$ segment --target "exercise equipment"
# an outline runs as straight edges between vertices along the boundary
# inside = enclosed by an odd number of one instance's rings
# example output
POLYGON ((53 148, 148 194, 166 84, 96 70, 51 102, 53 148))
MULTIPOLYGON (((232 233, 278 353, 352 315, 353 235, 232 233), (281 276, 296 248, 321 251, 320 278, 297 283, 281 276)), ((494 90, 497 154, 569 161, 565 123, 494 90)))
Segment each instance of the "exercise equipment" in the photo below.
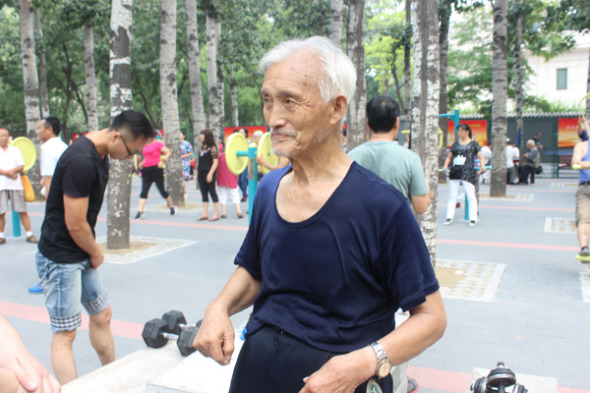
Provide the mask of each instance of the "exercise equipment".
POLYGON ((513 386, 511 393, 527 393, 528 391, 524 386, 517 383, 515 374, 509 369, 505 367, 503 362, 498 362, 496 368, 490 371, 487 377, 482 377, 476 380, 471 386, 470 390, 474 393, 505 393, 507 392, 506 388, 513 386))
POLYGON ((234 133, 227 138, 226 151, 226 162, 229 170, 236 175, 240 175, 245 170, 248 165, 248 155, 240 154, 243 152, 247 152, 249 147, 246 139, 241 133, 234 133))
POLYGON ((572 164, 571 167, 573 170, 580 170, 582 169, 582 165, 580 164, 572 164))
POLYGON ((249 145, 245 137, 237 132, 228 137, 225 156, 228 169, 234 174, 239 175, 248 167, 248 202, 250 215, 249 216, 249 222, 250 222, 252 214, 254 196, 255 196, 258 183, 258 169, 256 161, 258 147, 253 143, 249 145))
MULTIPOLYGON (((265 162, 271 165, 278 165, 279 161, 279 157, 275 155, 272 151, 272 142, 270 133, 266 132, 260 140, 258 148, 257 155, 263 158, 265 162)), ((268 174, 271 170, 261 165, 261 170, 263 174, 268 174)))
MULTIPOLYGON (((36 149, 34 144, 29 138, 23 137, 18 137, 8 143, 12 146, 16 147, 21 153, 23 157, 24 165, 23 171, 25 172, 25 177, 28 171, 33 167, 36 161, 37 155, 36 149)), ((21 237, 21 223, 19 213, 12 211, 12 217, 13 237, 21 237)))
POLYGON ((24 171, 26 172, 30 170, 34 165, 36 161, 37 155, 35 146, 33 142, 29 138, 23 137, 17 137, 9 144, 19 149, 23 157, 24 163, 24 171))
POLYGON ((170 340, 177 340, 177 346, 180 352, 183 356, 187 356, 196 351, 192 345, 200 327, 202 321, 197 322, 195 326, 186 325, 186 320, 182 312, 176 311, 171 311, 164 314, 162 318, 152 319, 145 324, 142 333, 142 337, 147 346, 151 348, 162 348, 170 340))

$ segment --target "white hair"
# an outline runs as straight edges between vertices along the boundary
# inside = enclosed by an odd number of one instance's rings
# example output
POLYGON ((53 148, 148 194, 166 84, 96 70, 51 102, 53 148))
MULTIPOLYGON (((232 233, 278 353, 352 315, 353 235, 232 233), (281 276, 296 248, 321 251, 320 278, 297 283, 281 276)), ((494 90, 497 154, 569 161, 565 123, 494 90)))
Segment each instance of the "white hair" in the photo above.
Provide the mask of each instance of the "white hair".
POLYGON ((273 64, 281 61, 293 54, 299 52, 309 52, 314 54, 320 61, 324 75, 320 78, 319 87, 321 97, 326 103, 338 95, 344 95, 348 100, 354 94, 356 83, 356 71, 352 62, 348 56, 343 53, 341 49, 335 46, 328 38, 319 36, 314 36, 303 40, 297 39, 281 42, 263 56, 259 63, 259 67, 263 73, 273 64))

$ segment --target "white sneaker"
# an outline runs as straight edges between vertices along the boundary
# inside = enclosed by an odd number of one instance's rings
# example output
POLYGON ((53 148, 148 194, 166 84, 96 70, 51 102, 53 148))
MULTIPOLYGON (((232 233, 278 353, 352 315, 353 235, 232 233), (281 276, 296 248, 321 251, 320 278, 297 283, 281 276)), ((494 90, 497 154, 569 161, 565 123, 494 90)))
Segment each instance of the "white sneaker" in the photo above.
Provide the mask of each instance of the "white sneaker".
POLYGON ((170 209, 170 215, 172 215, 172 216, 176 215, 177 211, 177 207, 175 206, 171 208, 170 209))
POLYGON ((469 227, 475 227, 477 225, 477 221, 473 220, 472 219, 469 223, 469 227))
POLYGON ((448 217, 444 223, 445 226, 451 225, 453 220, 449 218, 448 217))

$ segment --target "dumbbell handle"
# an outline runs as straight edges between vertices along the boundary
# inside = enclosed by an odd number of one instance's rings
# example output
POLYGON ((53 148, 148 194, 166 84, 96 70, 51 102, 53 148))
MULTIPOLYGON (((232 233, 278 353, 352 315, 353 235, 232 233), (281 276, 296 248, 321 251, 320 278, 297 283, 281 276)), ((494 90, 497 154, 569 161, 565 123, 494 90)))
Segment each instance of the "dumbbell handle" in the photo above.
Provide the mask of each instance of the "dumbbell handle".
POLYGON ((179 335, 171 333, 165 332, 163 332, 159 334, 165 338, 171 340, 177 340, 179 337, 179 335))

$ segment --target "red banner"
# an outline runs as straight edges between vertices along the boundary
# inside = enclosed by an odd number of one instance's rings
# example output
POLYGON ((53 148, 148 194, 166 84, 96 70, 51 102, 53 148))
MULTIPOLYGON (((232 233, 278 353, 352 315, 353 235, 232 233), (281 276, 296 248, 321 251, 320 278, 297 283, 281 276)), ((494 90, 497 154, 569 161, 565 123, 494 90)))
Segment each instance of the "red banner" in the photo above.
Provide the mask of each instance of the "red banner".
MULTIPOLYGON (((468 124, 472 131, 472 138, 481 146, 487 145, 487 120, 461 120, 459 124, 468 124)), ((456 139, 454 129, 454 121, 448 121, 448 127, 447 140, 448 144, 447 148, 450 148, 456 139)))
POLYGON ((580 141, 578 134, 578 118, 558 118, 558 148, 573 148, 576 143, 580 141))

